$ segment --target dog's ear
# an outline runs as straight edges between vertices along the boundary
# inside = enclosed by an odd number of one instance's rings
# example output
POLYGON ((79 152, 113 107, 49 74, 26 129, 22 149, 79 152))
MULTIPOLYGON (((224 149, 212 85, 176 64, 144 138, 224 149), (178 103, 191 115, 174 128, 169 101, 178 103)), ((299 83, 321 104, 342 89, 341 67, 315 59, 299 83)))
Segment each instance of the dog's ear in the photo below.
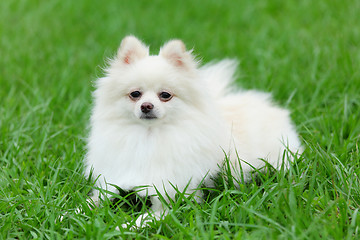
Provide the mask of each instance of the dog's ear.
POLYGON ((192 50, 186 52, 186 48, 184 43, 180 40, 172 40, 168 42, 160 49, 160 51, 159 55, 163 57, 169 61, 172 64, 177 67, 182 68, 188 68, 186 69, 196 68, 197 64, 192 54, 192 50))
POLYGON ((132 63, 149 55, 149 48, 143 44, 140 40, 133 36, 126 36, 122 41, 119 48, 117 53, 117 57, 122 63, 127 64, 132 64, 132 63))

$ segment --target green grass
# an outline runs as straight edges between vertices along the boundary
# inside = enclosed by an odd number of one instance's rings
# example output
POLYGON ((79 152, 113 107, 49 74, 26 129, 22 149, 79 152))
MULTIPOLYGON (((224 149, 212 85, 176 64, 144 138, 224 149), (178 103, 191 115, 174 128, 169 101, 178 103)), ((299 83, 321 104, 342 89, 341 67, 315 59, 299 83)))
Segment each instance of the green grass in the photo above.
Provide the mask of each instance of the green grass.
POLYGON ((69 239, 76 238, 99 239, 125 238, 192 239, 360 239, 360 180, 360 157, 359 150, 360 128, 360 2, 355 0, 343 1, 282 1, 278 0, 206 1, 70 1, 0 0, 0 230, 1 239, 69 239), (306 149, 303 157, 296 162, 288 172, 267 172, 259 176, 256 181, 236 188, 223 184, 202 204, 180 196, 173 204, 173 210, 164 221, 153 223, 151 227, 136 231, 114 230, 129 218, 129 212, 111 209, 109 202, 94 210, 86 209, 85 200, 91 185, 82 175, 85 140, 87 136, 93 81, 102 74, 101 68, 106 59, 114 54, 122 38, 128 34, 134 34, 151 46, 153 54, 166 41, 172 38, 181 38, 204 62, 227 57, 238 58, 241 62, 239 69, 239 85, 244 88, 254 88, 271 92, 278 103, 290 109, 306 149), (85 214, 75 215, 74 210, 79 204, 85 206, 85 214), (69 212, 62 223, 55 220, 65 212, 69 212))

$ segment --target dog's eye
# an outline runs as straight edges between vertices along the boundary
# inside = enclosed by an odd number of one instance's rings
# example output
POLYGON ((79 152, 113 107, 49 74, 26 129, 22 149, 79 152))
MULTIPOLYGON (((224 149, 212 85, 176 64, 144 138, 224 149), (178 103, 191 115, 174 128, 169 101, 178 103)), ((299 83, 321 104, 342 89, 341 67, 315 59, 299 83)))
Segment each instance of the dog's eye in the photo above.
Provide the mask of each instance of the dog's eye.
POLYGON ((129 96, 132 100, 136 100, 142 96, 140 95, 142 95, 140 91, 134 91, 130 93, 129 96))
POLYGON ((159 96, 160 100, 165 102, 170 100, 173 96, 171 93, 163 91, 164 92, 159 93, 159 96))

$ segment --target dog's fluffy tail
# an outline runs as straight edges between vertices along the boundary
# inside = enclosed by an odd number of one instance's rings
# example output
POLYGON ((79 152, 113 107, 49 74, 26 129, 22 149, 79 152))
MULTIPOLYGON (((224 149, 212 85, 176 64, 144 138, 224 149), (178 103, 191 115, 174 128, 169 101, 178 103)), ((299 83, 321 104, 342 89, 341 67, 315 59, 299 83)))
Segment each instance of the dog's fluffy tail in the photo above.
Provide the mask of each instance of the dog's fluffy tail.
POLYGON ((238 61, 233 59, 225 59, 219 62, 211 62, 207 64, 200 68, 200 71, 206 85, 212 96, 219 98, 223 96, 232 91, 233 86, 232 85, 235 79, 235 73, 238 65, 238 61))

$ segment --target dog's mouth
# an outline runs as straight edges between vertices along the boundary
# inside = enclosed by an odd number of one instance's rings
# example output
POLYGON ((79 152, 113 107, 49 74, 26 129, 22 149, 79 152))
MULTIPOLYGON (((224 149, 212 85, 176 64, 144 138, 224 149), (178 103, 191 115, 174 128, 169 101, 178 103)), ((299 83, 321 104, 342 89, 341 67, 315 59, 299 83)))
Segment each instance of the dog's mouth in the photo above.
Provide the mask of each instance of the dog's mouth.
POLYGON ((151 113, 143 113, 140 117, 140 119, 144 119, 149 120, 157 119, 157 116, 151 113))

